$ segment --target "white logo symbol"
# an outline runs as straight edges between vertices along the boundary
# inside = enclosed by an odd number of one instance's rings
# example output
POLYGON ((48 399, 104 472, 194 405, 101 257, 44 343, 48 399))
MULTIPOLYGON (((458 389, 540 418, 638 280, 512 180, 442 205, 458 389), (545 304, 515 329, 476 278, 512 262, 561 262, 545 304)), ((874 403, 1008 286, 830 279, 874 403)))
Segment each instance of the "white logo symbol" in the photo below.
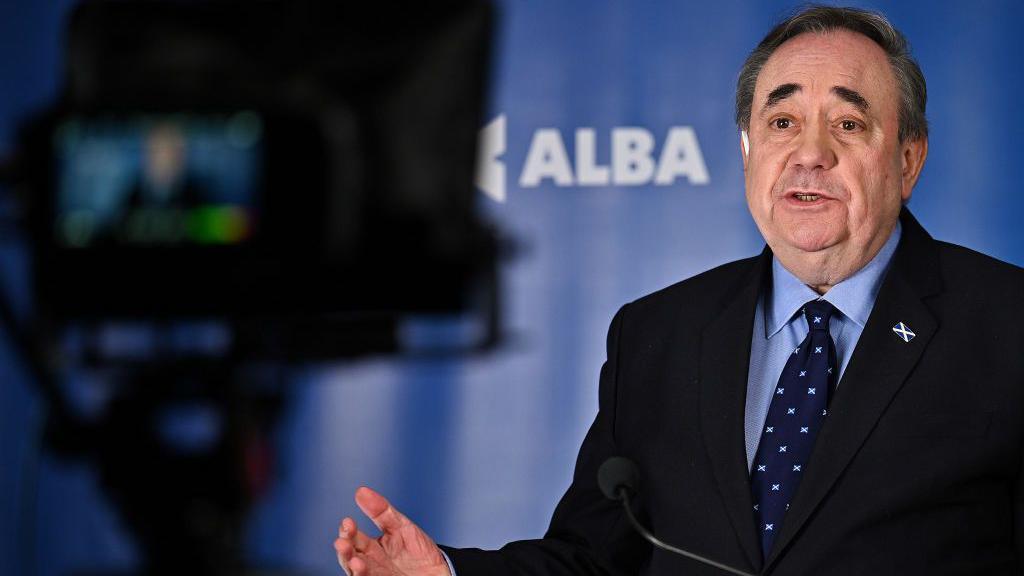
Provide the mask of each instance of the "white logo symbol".
POLYGON ((497 202, 504 202, 506 198, 506 173, 505 164, 497 158, 505 153, 506 143, 506 117, 503 113, 483 127, 479 132, 476 164, 475 185, 488 197, 497 202))

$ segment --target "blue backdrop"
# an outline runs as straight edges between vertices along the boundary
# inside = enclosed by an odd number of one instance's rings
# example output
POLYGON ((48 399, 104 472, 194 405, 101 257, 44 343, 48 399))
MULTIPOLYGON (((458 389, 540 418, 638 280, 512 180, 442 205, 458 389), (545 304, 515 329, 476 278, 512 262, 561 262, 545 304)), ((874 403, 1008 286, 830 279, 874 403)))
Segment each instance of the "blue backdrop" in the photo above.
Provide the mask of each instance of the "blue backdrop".
MULTIPOLYGON (((509 341, 496 353, 458 360, 371 360, 306 367, 291 374, 290 404, 276 440, 280 452, 276 485, 248 522, 248 554, 255 559, 329 574, 339 572, 331 546, 340 517, 356 513, 351 494, 363 482, 378 489, 443 543, 486 547, 541 534, 557 500, 568 484, 578 446, 596 410, 597 379, 608 321, 620 304, 722 262, 757 253, 763 244, 745 208, 738 136, 732 121, 734 81, 743 59, 774 21, 794 7, 794 3, 735 0, 708 2, 581 0, 551 2, 508 0, 500 2, 492 89, 481 164, 481 208, 527 247, 519 258, 502 266, 509 341)), ((1016 128, 1024 124, 1018 97, 1024 88, 1019 29, 1024 7, 1013 1, 940 2, 919 0, 857 3, 886 13, 909 37, 929 84, 930 154, 910 207, 935 237, 959 243, 1020 265, 1024 260, 1016 128)), ((10 573, 60 574, 72 568, 130 567, 136 559, 135 546, 97 489, 95 471, 80 463, 59 461, 37 452, 40 405, 4 334, 0 339, 0 566, 19 566, 10 573)), ((71 0, 0 2, 0 153, 10 153, 16 121, 54 96, 61 63, 61 29, 71 0)), ((8 243, 0 250, 3 279, 23 309, 27 297, 23 246, 8 243)))

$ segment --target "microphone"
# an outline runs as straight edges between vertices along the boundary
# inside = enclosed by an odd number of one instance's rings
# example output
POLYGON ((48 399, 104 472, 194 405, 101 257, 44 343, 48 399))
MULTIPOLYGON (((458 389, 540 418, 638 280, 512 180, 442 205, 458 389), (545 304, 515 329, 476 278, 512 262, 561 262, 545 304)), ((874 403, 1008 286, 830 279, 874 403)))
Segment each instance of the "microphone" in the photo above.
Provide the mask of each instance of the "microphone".
POLYGON ((639 470, 633 461, 624 457, 616 456, 607 459, 600 467, 598 471, 598 484, 603 494, 609 499, 621 501, 630 522, 635 530, 645 539, 658 548, 668 551, 739 576, 756 576, 750 573, 745 572, 665 543, 658 539, 637 520, 632 511, 630 504, 630 497, 638 492, 640 477, 639 470))

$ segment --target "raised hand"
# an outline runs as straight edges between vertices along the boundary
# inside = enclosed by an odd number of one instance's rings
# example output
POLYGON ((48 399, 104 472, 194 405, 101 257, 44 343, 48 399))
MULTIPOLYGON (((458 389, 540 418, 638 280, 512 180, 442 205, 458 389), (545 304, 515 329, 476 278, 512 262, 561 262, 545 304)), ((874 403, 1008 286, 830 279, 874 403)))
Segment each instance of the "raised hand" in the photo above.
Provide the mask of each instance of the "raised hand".
POLYGON ((440 550, 429 536, 396 509, 381 495, 366 487, 360 487, 355 494, 355 500, 358 506, 383 533, 379 538, 373 538, 358 529, 356 522, 351 518, 344 518, 339 527, 339 535, 334 544, 339 563, 349 576, 450 576, 447 563, 440 550))

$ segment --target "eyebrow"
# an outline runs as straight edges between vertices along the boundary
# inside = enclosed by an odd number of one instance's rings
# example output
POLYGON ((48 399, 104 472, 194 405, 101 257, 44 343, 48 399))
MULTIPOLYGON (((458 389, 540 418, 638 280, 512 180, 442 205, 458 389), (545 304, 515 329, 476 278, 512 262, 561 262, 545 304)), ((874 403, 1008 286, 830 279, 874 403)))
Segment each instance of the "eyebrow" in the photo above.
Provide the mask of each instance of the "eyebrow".
POLYGON ((794 83, 787 83, 774 88, 767 96, 763 109, 767 109, 776 105, 793 94, 802 90, 802 86, 794 83))
POLYGON ((841 86, 833 86, 831 92, 843 100, 853 105, 862 112, 866 112, 869 107, 869 103, 861 94, 854 90, 841 86))
MULTIPOLYGON (((767 96, 763 109, 770 109, 795 93, 802 91, 802 85, 794 83, 787 83, 774 88, 767 96)), ((852 89, 842 86, 833 86, 831 92, 842 100, 853 105, 861 111, 866 112, 870 107, 868 101, 858 92, 852 89)))

